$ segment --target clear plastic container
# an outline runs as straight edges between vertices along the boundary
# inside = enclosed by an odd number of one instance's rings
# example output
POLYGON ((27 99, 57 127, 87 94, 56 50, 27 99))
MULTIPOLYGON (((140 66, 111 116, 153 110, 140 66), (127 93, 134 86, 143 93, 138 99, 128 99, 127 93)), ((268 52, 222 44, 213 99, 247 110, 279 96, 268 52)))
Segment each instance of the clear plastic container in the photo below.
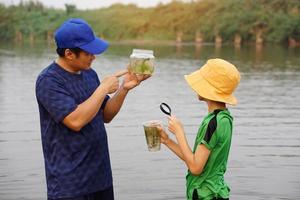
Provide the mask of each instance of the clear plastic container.
POLYGON ((128 68, 129 70, 130 71, 137 74, 152 74, 154 71, 154 62, 155 58, 153 54, 153 51, 151 50, 133 49, 132 53, 130 56, 130 64, 128 68))
POLYGON ((162 128, 162 122, 157 120, 152 120, 150 121, 144 122, 143 125, 146 139, 147 147, 148 145, 148 150, 153 152, 154 151, 159 151, 161 147, 160 136, 158 127, 161 126, 162 128))

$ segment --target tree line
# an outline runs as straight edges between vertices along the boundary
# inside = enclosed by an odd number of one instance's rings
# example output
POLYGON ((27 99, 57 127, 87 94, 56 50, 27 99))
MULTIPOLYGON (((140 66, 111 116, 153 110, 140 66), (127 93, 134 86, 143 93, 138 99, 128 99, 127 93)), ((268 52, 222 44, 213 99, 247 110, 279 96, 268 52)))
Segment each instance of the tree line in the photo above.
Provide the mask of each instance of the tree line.
POLYGON ((89 10, 78 10, 75 5, 70 4, 66 4, 64 9, 57 9, 45 7, 43 4, 37 1, 22 1, 17 5, 5 6, 0 3, 0 39, 5 41, 12 40, 16 42, 42 40, 52 41, 54 32, 62 22, 71 17, 79 17, 83 18, 91 24, 97 35, 106 39, 114 41, 135 40, 164 41, 173 41, 178 43, 185 42, 195 42, 199 43, 208 42, 214 42, 217 44, 221 44, 225 42, 232 42, 237 45, 252 42, 259 44, 266 42, 279 43, 288 43, 291 45, 295 45, 299 44, 300 38, 300 0, 194 0, 189 2, 173 1, 167 4, 159 4, 155 7, 147 8, 140 8, 133 4, 126 5, 120 4, 115 4, 109 7, 89 10))

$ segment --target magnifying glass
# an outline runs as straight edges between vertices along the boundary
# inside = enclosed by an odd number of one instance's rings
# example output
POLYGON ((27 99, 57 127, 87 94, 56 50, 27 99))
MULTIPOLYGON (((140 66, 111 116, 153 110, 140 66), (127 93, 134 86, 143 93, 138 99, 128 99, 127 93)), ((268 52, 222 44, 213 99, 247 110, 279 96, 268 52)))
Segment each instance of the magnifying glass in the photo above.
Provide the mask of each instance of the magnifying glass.
POLYGON ((165 103, 161 103, 160 106, 161 111, 166 114, 170 116, 171 116, 171 109, 169 105, 165 103))

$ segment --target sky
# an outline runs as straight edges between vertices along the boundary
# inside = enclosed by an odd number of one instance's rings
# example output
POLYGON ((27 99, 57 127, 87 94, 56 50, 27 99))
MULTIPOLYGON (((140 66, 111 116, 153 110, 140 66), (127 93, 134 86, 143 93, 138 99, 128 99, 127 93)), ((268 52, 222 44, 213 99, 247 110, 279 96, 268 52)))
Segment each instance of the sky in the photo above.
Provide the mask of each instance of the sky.
MULTIPOLYGON (((160 2, 165 4, 166 3, 171 2, 171 0, 39 0, 39 2, 41 2, 46 6, 48 7, 63 8, 65 7, 64 4, 72 4, 76 5, 77 8, 82 9, 91 9, 95 8, 106 7, 111 5, 115 3, 119 3, 126 4, 133 3, 139 6, 140 7, 151 7, 155 6, 160 2)), ((5 4, 6 5, 17 4, 21 1, 19 0, 0 0, 0 2, 5 4)), ((23 0, 23 2, 25 1, 27 0, 23 0)))

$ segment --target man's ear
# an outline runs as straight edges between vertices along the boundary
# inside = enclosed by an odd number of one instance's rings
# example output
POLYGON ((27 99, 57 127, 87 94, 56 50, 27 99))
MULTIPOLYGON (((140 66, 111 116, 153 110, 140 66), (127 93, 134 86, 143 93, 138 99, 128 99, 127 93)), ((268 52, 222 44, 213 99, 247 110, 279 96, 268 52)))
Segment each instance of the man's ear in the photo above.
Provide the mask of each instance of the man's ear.
POLYGON ((65 52, 65 58, 69 60, 73 60, 75 58, 75 54, 69 49, 66 49, 65 52))

